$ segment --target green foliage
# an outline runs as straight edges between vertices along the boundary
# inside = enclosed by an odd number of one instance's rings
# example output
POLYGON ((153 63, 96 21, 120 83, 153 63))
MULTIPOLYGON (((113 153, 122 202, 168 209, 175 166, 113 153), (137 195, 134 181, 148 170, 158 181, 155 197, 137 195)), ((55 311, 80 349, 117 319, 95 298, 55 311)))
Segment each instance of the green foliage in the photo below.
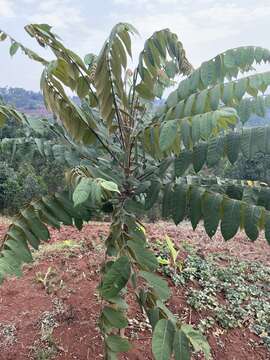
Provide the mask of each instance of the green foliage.
POLYGON ((177 272, 177 268, 181 270, 182 264, 183 263, 179 260, 177 260, 179 254, 179 250, 176 250, 173 242, 170 238, 170 237, 166 235, 165 237, 166 245, 166 253, 168 253, 169 257, 169 259, 159 256, 158 259, 158 263, 162 265, 171 265, 177 272))
MULTIPOLYGON (((53 191, 62 190, 64 187, 63 177, 65 168, 72 157, 72 152, 68 152, 69 156, 63 159, 63 154, 57 156, 55 147, 60 147, 67 152, 66 146, 55 144, 56 140, 52 133, 47 130, 42 132, 42 135, 39 134, 31 128, 22 125, 18 125, 12 117, 0 131, 0 160, 1 164, 0 183, 1 191, 0 212, 8 214, 14 214, 24 205, 34 198, 39 197, 53 191), (35 136, 42 136, 42 138, 38 138, 35 136), (37 144, 41 145, 38 148, 37 144)), ((38 123, 40 121, 34 120, 38 123)))
MULTIPOLYGON (((117 359, 118 353, 128 351, 130 347, 129 341, 116 333, 127 326, 125 294, 133 288, 140 306, 147 315, 153 330, 152 350, 155 359, 169 360, 171 353, 178 359, 190 359, 190 349, 204 352, 206 359, 210 356, 209 346, 201 334, 188 325, 180 324, 164 303, 170 298, 170 290, 166 281, 155 273, 158 264, 154 254, 148 246, 145 231, 139 220, 162 198, 163 217, 172 218, 176 224, 188 216, 194 229, 202 219, 207 233, 213 237, 219 224, 224 238, 228 241, 242 227, 253 242, 261 229, 265 230, 266 239, 270 241, 269 189, 257 184, 234 182, 224 179, 185 175, 187 171, 197 173, 217 165, 226 157, 232 164, 241 156, 250 159, 259 153, 270 154, 270 127, 242 129, 239 119, 244 123, 252 112, 262 113, 268 99, 260 100, 270 83, 269 71, 237 79, 239 74, 253 70, 255 63, 269 63, 270 51, 259 47, 243 47, 229 50, 204 63, 195 71, 187 59, 182 44, 175 34, 166 29, 155 32, 146 42, 133 71, 127 68, 127 62, 131 55, 131 35, 138 34, 131 24, 119 23, 112 30, 98 56, 89 53, 83 60, 63 44, 48 24, 29 24, 24 29, 43 47, 48 47, 56 58, 48 62, 1 31, 0 36, 2 41, 9 39, 11 43, 10 54, 14 55, 18 49, 44 66, 41 78, 41 89, 47 109, 53 113, 58 122, 48 122, 48 127, 62 143, 37 137, 33 140, 42 157, 53 159, 72 167, 66 174, 68 189, 66 193, 44 196, 23 208, 14 219, 2 244, 0 262, 0 276, 21 275, 21 264, 31 260, 31 248, 37 249, 42 241, 47 241, 49 237, 48 225, 58 228, 63 224, 74 225, 80 230, 96 209, 111 211, 111 228, 106 242, 106 256, 102 268, 99 295, 105 301, 99 323, 103 335, 106 359, 117 359), (184 77, 160 109, 153 106, 152 100, 162 96, 165 89, 174 83, 176 76, 184 77), (77 103, 67 95, 66 88, 78 94, 81 102, 77 103), (244 114, 247 96, 253 97, 251 110, 244 114)), ((44 130, 44 124, 32 122, 10 106, 0 105, 1 124, 11 117, 40 133, 44 130)), ((174 263, 177 257, 172 243, 167 242, 174 263)))
POLYGON ((19 171, 15 171, 13 167, 3 161, 1 164, 0 189, 1 189, 0 204, 0 210, 7 214, 13 214, 18 211, 20 207, 29 202, 31 199, 39 197, 41 195, 46 193, 48 189, 43 177, 37 174, 35 170, 29 163, 23 164, 19 171))
POLYGON ((266 183, 270 183, 270 155, 261 153, 256 153, 252 159, 248 159, 241 155, 239 158, 233 165, 229 164, 225 164, 223 172, 224 176, 236 179, 257 180, 262 181, 266 183))

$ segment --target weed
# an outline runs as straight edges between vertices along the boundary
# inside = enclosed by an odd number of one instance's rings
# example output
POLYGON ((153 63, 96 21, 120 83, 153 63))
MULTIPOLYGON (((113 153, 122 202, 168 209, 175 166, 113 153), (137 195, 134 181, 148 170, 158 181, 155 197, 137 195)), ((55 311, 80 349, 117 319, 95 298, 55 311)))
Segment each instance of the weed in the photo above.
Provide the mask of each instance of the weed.
POLYGON ((41 316, 39 321, 40 331, 40 338, 35 342, 31 348, 30 352, 31 354, 31 358, 35 360, 48 360, 53 358, 57 354, 59 350, 62 350, 56 343, 53 337, 53 331, 58 325, 57 317, 65 312, 65 308, 63 302, 57 298, 52 299, 53 307, 53 311, 45 311, 41 316))
POLYGON ((54 349, 48 348, 40 348, 36 350, 35 356, 35 360, 48 360, 52 358, 52 357, 56 355, 56 353, 54 349))
POLYGON ((179 253, 180 251, 175 249, 175 245, 169 236, 165 235, 165 243, 158 241, 156 243, 156 247, 159 251, 158 250, 157 258, 159 265, 168 266, 173 269, 173 270, 176 275, 177 270, 181 271, 183 265, 182 261, 178 259, 179 253))
POLYGON ((3 346, 9 346, 13 345, 16 341, 16 332, 17 332, 16 328, 14 324, 4 324, 0 323, 0 347, 3 346))
POLYGON ((41 331, 41 336, 39 340, 35 342, 31 349, 32 358, 35 360, 48 360, 53 358, 58 352, 58 347, 54 341, 52 331, 53 333, 53 328, 48 328, 44 327, 41 331))
POLYGON ((63 288, 64 286, 63 280, 59 278, 58 273, 54 270, 50 266, 46 272, 47 273, 37 272, 35 275, 35 282, 40 283, 41 283, 47 294, 51 294, 51 293, 63 288))

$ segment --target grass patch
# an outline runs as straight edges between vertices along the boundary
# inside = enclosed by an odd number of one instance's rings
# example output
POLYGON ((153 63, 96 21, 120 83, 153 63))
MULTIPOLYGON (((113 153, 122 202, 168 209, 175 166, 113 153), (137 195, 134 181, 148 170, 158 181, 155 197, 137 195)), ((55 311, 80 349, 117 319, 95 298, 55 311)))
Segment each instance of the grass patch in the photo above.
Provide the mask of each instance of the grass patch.
POLYGON ((39 250, 34 252, 33 256, 35 260, 37 260, 46 256, 60 252, 65 254, 67 256, 72 256, 77 250, 81 250, 83 246, 83 242, 76 241, 74 240, 65 240, 61 241, 58 241, 53 243, 47 244, 42 244, 39 249, 39 250))

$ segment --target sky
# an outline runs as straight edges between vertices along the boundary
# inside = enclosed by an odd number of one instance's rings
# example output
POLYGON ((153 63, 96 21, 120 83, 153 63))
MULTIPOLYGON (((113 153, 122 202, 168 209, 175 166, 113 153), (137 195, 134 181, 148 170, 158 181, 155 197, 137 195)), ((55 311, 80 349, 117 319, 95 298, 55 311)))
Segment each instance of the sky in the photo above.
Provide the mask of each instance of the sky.
MULTIPOLYGON (((154 31, 167 28, 176 33, 183 44, 189 59, 196 68, 202 62, 211 58, 227 49, 245 45, 253 45, 262 46, 270 49, 269 22, 270 16, 270 0, 162 0, 40 0, 0 0, 0 28, 7 32, 16 39, 44 56, 51 57, 50 52, 43 49, 36 44, 23 29, 26 24, 33 23, 46 23, 52 26, 54 31, 61 37, 65 45, 82 56, 90 52, 98 54, 112 27, 119 22, 128 22, 136 27, 140 35, 133 39, 134 66, 136 66, 137 55, 142 48, 146 38, 151 36, 154 31)), ((23 87, 30 90, 39 90, 39 82, 42 66, 28 59, 18 51, 14 58, 10 58, 8 50, 8 42, 0 42, 0 86, 23 87)))

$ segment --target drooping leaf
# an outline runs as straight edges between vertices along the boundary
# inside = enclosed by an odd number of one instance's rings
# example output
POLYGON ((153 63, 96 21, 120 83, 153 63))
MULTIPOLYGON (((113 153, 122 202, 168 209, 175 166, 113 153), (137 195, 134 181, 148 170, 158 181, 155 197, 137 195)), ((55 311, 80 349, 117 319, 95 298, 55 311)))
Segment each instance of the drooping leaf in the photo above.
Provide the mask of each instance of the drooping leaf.
POLYGON ((262 209, 258 207, 250 205, 246 205, 243 210, 244 212, 244 227, 246 234, 252 241, 256 240, 259 234, 259 224, 262 213, 262 209))
POLYGON ((221 231, 222 235, 226 241, 232 238, 237 232, 240 225, 240 202, 236 200, 230 199, 224 199, 222 205, 222 212, 221 231))
POLYGON ((202 200, 202 209, 204 220, 204 226, 207 233, 209 237, 212 237, 216 232, 219 222, 221 214, 220 209, 223 198, 220 194, 216 193, 214 194, 206 192, 202 200))
POLYGON ((167 247, 169 251, 171 257, 174 263, 175 263, 178 255, 179 251, 176 250, 172 241, 170 238, 171 237, 166 236, 165 238, 167 247))
POLYGON ((173 219, 176 225, 178 225, 184 218, 186 214, 187 210, 187 192, 188 188, 183 184, 177 184, 175 187, 173 195, 174 206, 173 211, 173 219))
POLYGON ((150 186, 147 190, 146 192, 145 205, 145 209, 147 210, 151 209, 158 199, 159 193, 161 188, 161 184, 160 181, 152 181, 150 186))
POLYGON ((164 192, 162 204, 162 217, 164 218, 168 218, 173 214, 174 208, 174 195, 171 184, 167 184, 165 187, 164 192))
POLYGON ((190 189, 190 198, 189 202, 190 208, 190 218, 193 229, 194 230, 195 230, 202 216, 202 196, 204 192, 204 190, 195 186, 191 186, 190 189))

